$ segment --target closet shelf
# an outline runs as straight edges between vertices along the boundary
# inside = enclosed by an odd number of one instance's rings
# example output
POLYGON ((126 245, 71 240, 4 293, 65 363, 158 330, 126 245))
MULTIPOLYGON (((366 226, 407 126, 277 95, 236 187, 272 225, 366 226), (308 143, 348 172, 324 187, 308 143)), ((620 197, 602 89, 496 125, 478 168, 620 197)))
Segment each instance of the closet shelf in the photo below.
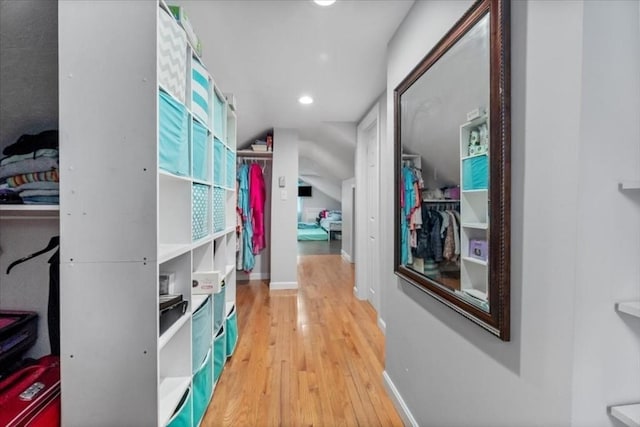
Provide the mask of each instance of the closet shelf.
POLYGON ((627 426, 632 427, 640 427, 640 402, 635 404, 623 405, 610 406, 610 411, 611 415, 623 423, 627 426))
POLYGON ((237 156, 238 158, 247 157, 268 158, 272 158, 274 152, 266 151, 267 152, 248 150, 238 150, 237 152, 237 156))
POLYGON ((173 337, 187 322, 191 318, 192 310, 187 309, 187 311, 166 330, 159 338, 159 344, 158 346, 161 350, 173 337))
POLYGON ((640 181, 623 181, 619 183, 619 185, 621 190, 640 190, 640 181))
POLYGON ((213 183, 210 181, 203 180, 197 179, 194 178, 192 181, 194 183, 209 186, 209 187, 213 186, 213 183))
POLYGON ((192 244, 160 244, 158 248, 158 263, 162 263, 177 257, 191 250, 192 244))
POLYGON ((159 393, 160 403, 159 407, 160 415, 160 421, 159 425, 166 425, 170 419, 185 392, 191 384, 191 377, 167 377, 161 380, 159 388, 159 393))
POLYGON ((488 230, 488 223, 472 222, 464 222, 463 224, 462 222, 462 227, 476 229, 488 230))
POLYGON ((630 301, 626 302, 619 302, 615 304, 616 311, 623 313, 636 317, 640 318, 640 301, 630 301))
POLYGON ((436 203, 457 203, 461 201, 458 199, 429 199, 425 198, 424 200, 423 198, 423 202, 436 203))
POLYGON ((483 153, 466 156, 461 157, 461 160, 465 160, 467 159, 479 157, 484 156, 488 156, 488 153, 483 153))
POLYGON ((462 193, 475 193, 488 192, 488 189, 476 189, 472 190, 462 190, 462 193))
POLYGON ((194 249, 198 248, 207 244, 213 241, 214 239, 214 235, 209 235, 205 237, 197 240, 193 242, 191 248, 194 249))
POLYGON ((0 219, 42 219, 59 218, 59 205, 0 205, 0 219))
POLYGON ((482 260, 470 257, 464 257, 463 255, 462 260, 464 261, 479 265, 484 266, 486 267, 488 264, 487 262, 482 260))
POLYGON ((193 180, 189 177, 176 175, 166 171, 162 169, 159 169, 158 172, 161 177, 165 177, 167 178, 185 182, 190 182, 193 180))

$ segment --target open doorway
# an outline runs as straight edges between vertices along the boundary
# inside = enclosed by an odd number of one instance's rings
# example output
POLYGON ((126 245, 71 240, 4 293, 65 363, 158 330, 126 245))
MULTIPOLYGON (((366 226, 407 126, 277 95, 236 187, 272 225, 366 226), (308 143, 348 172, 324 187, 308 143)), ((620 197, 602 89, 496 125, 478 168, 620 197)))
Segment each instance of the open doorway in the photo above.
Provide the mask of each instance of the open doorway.
POLYGON ((313 179, 306 179, 300 178, 298 182, 298 200, 297 204, 298 210, 298 255, 320 255, 329 254, 336 255, 341 253, 342 224, 342 215, 341 202, 330 196, 312 183, 313 179))

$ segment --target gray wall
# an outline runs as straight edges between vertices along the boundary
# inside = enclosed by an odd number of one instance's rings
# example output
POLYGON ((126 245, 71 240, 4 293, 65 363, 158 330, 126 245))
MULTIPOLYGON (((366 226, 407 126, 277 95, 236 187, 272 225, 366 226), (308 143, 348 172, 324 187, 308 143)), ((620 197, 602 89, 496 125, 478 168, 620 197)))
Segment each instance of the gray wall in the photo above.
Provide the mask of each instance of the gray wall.
MULTIPOLYGON (((637 195, 620 195, 615 184, 622 179, 639 179, 638 118, 638 2, 616 4, 623 9, 604 13, 610 2, 512 2, 512 261, 511 284, 512 341, 505 344, 409 284, 393 277, 393 250, 384 250, 383 312, 386 323, 386 376, 420 426, 521 426, 616 425, 606 414, 606 405, 640 400, 639 375, 638 324, 613 312, 613 301, 638 298, 640 242, 639 201, 637 195), (596 229, 607 217, 613 226, 596 229)), ((467 8, 471 2, 433 2, 417 2, 389 44, 387 119, 393 123, 393 90, 467 8)), ((383 144, 382 200, 384 224, 393 224, 393 130, 390 126, 383 144)), ((392 227, 386 227, 385 248, 392 248, 392 227)))
POLYGON ((19 136, 25 133, 36 133, 46 129, 58 129, 58 32, 57 1, 37 0, 24 0, 18 1, 0 0, 0 149, 16 141, 19 136))
POLYGON ((271 252, 279 255, 271 257, 271 289, 280 289, 297 288, 297 191, 298 169, 298 138, 297 131, 291 129, 275 128, 274 133, 273 165, 271 195, 271 252), (279 187, 279 177, 284 177, 286 185, 283 189, 279 187))
POLYGON ((301 200, 302 212, 306 209, 322 209, 341 210, 341 202, 329 196, 316 187, 312 185, 312 197, 304 197, 300 198, 301 200))

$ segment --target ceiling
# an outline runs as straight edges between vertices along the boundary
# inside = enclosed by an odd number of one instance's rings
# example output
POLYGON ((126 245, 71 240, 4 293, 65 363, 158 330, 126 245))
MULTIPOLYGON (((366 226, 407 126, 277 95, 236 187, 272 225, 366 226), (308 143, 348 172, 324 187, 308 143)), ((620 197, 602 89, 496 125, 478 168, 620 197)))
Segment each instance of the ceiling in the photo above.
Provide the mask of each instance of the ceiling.
POLYGON ((245 147, 274 127, 298 129, 300 141, 300 174, 333 180, 333 184, 352 176, 355 142, 355 126, 386 88, 386 55, 387 43, 413 4, 413 0, 338 0, 333 6, 321 7, 309 0, 219 0, 213 1, 183 0, 176 2, 183 6, 203 46, 203 57, 217 85, 237 97, 238 127, 238 146, 245 147), (298 103, 298 98, 304 94, 312 96, 315 103, 306 106, 298 103))

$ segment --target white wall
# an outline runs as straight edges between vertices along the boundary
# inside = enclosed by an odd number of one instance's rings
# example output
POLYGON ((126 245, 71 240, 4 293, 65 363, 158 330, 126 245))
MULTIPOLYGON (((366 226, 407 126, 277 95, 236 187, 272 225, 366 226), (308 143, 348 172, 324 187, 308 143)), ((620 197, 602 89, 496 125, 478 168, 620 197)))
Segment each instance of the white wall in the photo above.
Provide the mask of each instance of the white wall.
POLYGON ((613 426, 604 408, 608 405, 640 401, 640 320, 613 311, 614 302, 640 298, 640 192, 626 194, 618 190, 618 182, 624 180, 640 180, 640 49, 639 1, 586 1, 584 5, 583 73, 582 86, 578 198, 578 219, 576 251, 575 319, 573 383, 573 426, 613 426))
POLYGON ((38 0, 24 0, 18 1, 0 0, 0 9, 0 150, 16 141, 19 136, 25 133, 36 133, 46 129, 58 129, 58 33, 57 29, 58 19, 57 15, 58 5, 56 1, 38 0))
POLYGON ((341 200, 342 210, 342 243, 341 254, 347 261, 352 262, 354 261, 353 252, 353 212, 354 208, 353 204, 353 193, 355 186, 355 177, 342 181, 342 196, 341 200))
MULTIPOLYGON (((394 277, 389 263, 393 260, 393 249, 383 250, 384 276, 391 286, 383 286, 383 311, 386 323, 386 374, 419 425, 449 426, 472 425, 511 426, 566 426, 571 424, 574 350, 581 351, 578 332, 582 326, 574 327, 574 321, 583 320, 579 314, 585 308, 576 293, 579 271, 586 264, 575 246, 581 236, 594 246, 599 246, 599 237, 580 233, 588 224, 579 208, 579 187, 583 172, 581 129, 583 49, 583 2, 512 2, 512 142, 511 343, 502 342, 414 287, 394 277)), ((389 45, 387 119, 393 123, 393 90, 466 9, 471 2, 417 2, 389 45)), ((390 125, 383 148, 383 204, 386 224, 393 224, 393 129, 390 125)), ((392 248, 393 227, 385 227, 387 248, 392 248)), ((605 402, 598 401, 593 411, 605 412, 605 402)), ((597 174, 600 178, 614 182, 618 177, 597 174)), ((620 95, 626 98, 637 97, 636 92, 620 95)), ((635 258, 640 256, 636 242, 635 258)), ((615 143, 607 137, 605 144, 615 143)))
POLYGON ((275 128, 274 133, 273 165, 271 195, 271 252, 278 255, 271 258, 271 290, 298 288, 297 277, 297 193, 298 171, 298 139, 297 132, 291 129, 275 128), (279 177, 284 177, 286 185, 283 189, 279 187, 279 177))

